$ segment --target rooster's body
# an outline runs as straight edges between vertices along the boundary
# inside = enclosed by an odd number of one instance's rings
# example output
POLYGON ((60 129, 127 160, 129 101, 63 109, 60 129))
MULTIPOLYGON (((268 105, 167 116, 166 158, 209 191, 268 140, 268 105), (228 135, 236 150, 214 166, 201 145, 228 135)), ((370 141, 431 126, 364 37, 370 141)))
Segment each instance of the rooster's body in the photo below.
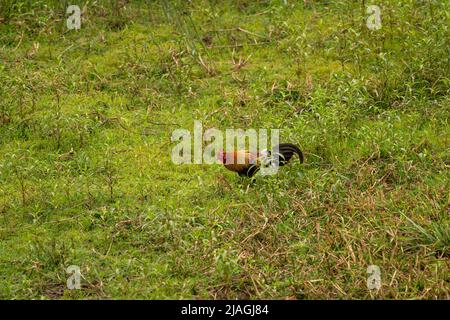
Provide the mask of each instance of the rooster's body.
MULTIPOLYGON (((242 150, 231 152, 220 152, 218 156, 219 159, 228 170, 238 173, 241 176, 251 177, 258 172, 261 166, 262 162, 266 161, 274 156, 271 151, 266 151, 258 153, 254 153, 242 150)), ((282 166, 289 162, 293 155, 297 154, 301 163, 303 163, 303 154, 299 148, 296 145, 288 143, 278 144, 277 149, 278 147, 279 160, 278 165, 282 166)))

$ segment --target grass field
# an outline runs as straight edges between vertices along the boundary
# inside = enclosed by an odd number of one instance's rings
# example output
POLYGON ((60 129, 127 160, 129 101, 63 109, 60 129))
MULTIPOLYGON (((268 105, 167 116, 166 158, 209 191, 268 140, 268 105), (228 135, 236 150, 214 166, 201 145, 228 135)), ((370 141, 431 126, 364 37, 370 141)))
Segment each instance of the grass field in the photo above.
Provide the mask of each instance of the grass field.
POLYGON ((129 1, 0 1, 0 298, 5 299, 382 299, 450 299, 449 113, 450 109, 450 3, 446 1, 295 1, 291 0, 129 1), (275 176, 257 176, 255 180, 244 179, 218 165, 175 165, 171 159, 173 129, 193 130, 194 120, 200 120, 205 128, 281 128, 281 141, 298 143, 306 155, 304 165, 294 161, 275 176), (66 9, 70 3, 79 5, 82 11, 81 30, 68 30, 66 9), (381 30, 371 30, 366 26, 368 4, 381 7, 381 30), (68 290, 66 284, 70 264, 81 267, 81 290, 68 290), (381 289, 367 289, 368 265, 380 266, 381 289))

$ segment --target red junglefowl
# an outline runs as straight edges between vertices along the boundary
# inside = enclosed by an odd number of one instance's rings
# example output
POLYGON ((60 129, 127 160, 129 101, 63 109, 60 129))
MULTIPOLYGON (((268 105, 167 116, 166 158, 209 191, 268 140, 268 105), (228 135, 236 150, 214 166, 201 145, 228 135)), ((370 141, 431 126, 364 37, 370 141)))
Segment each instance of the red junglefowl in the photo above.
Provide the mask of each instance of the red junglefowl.
MULTIPOLYGON (((223 163, 226 169, 238 173, 240 176, 251 177, 259 171, 262 164, 263 163, 273 164, 274 159, 271 151, 265 151, 257 153, 254 153, 242 150, 231 152, 226 152, 220 151, 217 158, 223 163), (243 161, 238 161, 239 159, 243 159, 243 161)), ((302 151, 296 145, 287 143, 278 144, 279 166, 283 166, 288 163, 295 153, 297 154, 301 163, 303 163, 304 159, 302 151)))

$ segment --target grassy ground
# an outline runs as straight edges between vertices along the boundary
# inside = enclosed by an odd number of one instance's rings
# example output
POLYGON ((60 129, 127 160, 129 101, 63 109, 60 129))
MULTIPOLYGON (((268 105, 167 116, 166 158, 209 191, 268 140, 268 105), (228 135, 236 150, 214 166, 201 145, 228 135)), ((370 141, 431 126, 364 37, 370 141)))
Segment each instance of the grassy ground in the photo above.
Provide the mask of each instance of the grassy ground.
POLYGON ((382 10, 382 29, 373 32, 366 27, 365 1, 135 1, 73 2, 84 10, 81 30, 67 30, 65 22, 68 1, 3 1, 0 9, 0 298, 127 298, 166 298, 372 299, 450 299, 449 112, 449 3, 445 1, 374 1, 382 10), (282 128, 281 141, 298 143, 305 152, 306 163, 293 162, 276 176, 258 177, 251 183, 217 165, 174 165, 171 160, 171 131, 180 128, 193 129, 194 120, 201 120, 206 128, 282 128), (67 266, 79 265, 82 273, 82 290, 66 290, 67 266), (379 291, 368 290, 366 268, 372 264, 380 266, 382 286, 379 291))

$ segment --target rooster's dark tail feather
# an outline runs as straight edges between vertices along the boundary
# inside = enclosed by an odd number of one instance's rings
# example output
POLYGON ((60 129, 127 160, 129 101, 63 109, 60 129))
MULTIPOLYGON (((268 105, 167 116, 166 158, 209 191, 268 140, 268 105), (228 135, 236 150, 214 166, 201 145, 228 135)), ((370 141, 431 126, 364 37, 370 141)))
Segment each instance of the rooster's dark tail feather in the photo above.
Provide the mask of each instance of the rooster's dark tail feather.
POLYGON ((286 164, 291 159, 294 154, 297 154, 301 163, 305 162, 304 161, 304 157, 302 152, 299 147, 293 144, 289 143, 282 143, 273 149, 275 150, 279 149, 278 150, 280 157, 279 165, 282 166, 286 164))

